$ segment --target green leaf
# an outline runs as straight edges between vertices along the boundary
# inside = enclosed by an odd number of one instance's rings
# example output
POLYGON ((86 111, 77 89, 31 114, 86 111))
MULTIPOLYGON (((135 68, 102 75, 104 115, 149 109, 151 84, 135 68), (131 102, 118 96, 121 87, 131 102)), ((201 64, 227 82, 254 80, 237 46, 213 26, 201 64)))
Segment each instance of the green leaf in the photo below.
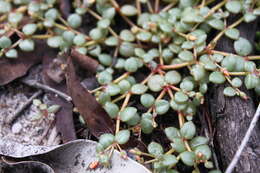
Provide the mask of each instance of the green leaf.
POLYGON ((180 133, 178 129, 174 127, 167 127, 169 128, 165 128, 164 131, 168 139, 172 141, 176 138, 180 137, 180 133))
POLYGON ((131 72, 136 72, 138 69, 138 60, 137 62, 136 58, 130 57, 132 58, 128 58, 125 62, 125 63, 124 67, 126 71, 131 72))
POLYGON ((166 100, 160 99, 162 100, 156 100, 155 103, 155 110, 157 114, 162 115, 166 113, 169 109, 170 105, 168 101, 166 100))
POLYGON ((106 148, 111 145, 114 141, 114 136, 112 134, 106 133, 107 134, 102 134, 99 139, 99 143, 105 148, 106 148))
POLYGON ((148 89, 148 87, 146 85, 142 84, 136 84, 132 86, 131 91, 134 95, 135 94, 140 95, 145 93, 148 89))
POLYGON ((6 37, 7 36, 2 36, 0 39, 0 48, 6 48, 10 47, 12 43, 10 38, 6 37))
POLYGON ((135 36, 134 35, 130 30, 125 29, 121 31, 120 34, 120 38, 125 41, 132 42, 135 40, 135 36))
POLYGON ((147 108, 151 107, 154 103, 155 99, 151 94, 144 94, 140 97, 140 101, 143 106, 147 108))
POLYGON ((208 24, 213 28, 217 30, 223 30, 225 26, 223 21, 219 19, 212 19, 208 21, 208 24))
POLYGON ((193 60, 193 56, 192 52, 185 50, 183 51, 181 51, 178 55, 179 58, 184 61, 192 61, 193 60))
POLYGON ((255 20, 256 20, 257 16, 250 12, 248 12, 244 14, 244 21, 247 23, 249 23, 255 20))
POLYGON ((26 40, 22 40, 19 44, 19 46, 22 51, 29 52, 33 51, 35 47, 34 41, 30 39, 24 39, 26 40))
POLYGON ((226 9, 230 12, 235 14, 239 13, 242 9, 242 5, 240 1, 236 0, 231 0, 233 1, 228 1, 225 5, 226 9))
POLYGON ((171 143, 172 150, 173 148, 176 152, 181 153, 187 150, 186 149, 186 148, 184 143, 182 139, 180 138, 175 138, 171 141, 173 141, 173 143, 171 143))
POLYGON ((34 34, 37 29, 37 25, 35 24, 27 24, 23 26, 22 30, 25 35, 30 35, 34 34))
POLYGON ((208 172, 210 173, 223 173, 219 170, 212 170, 210 171, 208 172))
POLYGON ((118 114, 119 110, 119 107, 114 103, 110 102, 106 102, 104 106, 104 108, 108 114, 111 118, 116 118, 118 114))
POLYGON ((137 10, 136 7, 135 7, 131 5, 123 5, 120 10, 123 15, 128 16, 135 16, 137 14, 137 10))
POLYGON ((18 57, 18 53, 16 49, 11 49, 9 50, 5 53, 5 56, 8 58, 17 58, 18 57))
POLYGON ((202 66, 203 65, 197 64, 193 66, 192 65, 191 73, 193 76, 196 82, 197 81, 202 80, 205 76, 206 73, 204 67, 202 66))
POLYGON ((128 42, 122 42, 124 43, 120 44, 119 51, 120 54, 125 57, 129 57, 134 55, 134 49, 135 49, 134 45, 128 42))
POLYGON ((148 83, 147 84, 150 90, 154 92, 158 92, 158 91, 162 90, 162 89, 165 84, 164 77, 160 75, 153 75, 155 76, 151 76, 148 80, 148 83))
POLYGON ((193 152, 185 151, 181 153, 180 156, 181 159, 184 164, 188 166, 193 166, 195 162, 195 153, 193 152))
POLYGON ((237 88, 242 86, 242 82, 240 78, 236 77, 234 78, 233 78, 231 82, 232 84, 232 86, 237 87, 237 88))
POLYGON ((190 80, 183 80, 180 84, 180 88, 184 91, 192 91, 194 88, 194 82, 190 80))
POLYGON ((178 103, 173 100, 171 100, 170 105, 173 110, 179 111, 184 110, 187 106, 187 104, 185 103, 178 103))
POLYGON ((117 144, 122 144, 120 145, 127 143, 130 137, 130 131, 128 130, 120 130, 115 136, 115 141, 119 143, 117 144))
POLYGON ((201 136, 197 136, 193 138, 190 142, 190 146, 192 149, 193 150, 197 147, 201 145, 203 145, 208 144, 209 140, 208 138, 201 136))
POLYGON ((215 168, 214 167, 214 166, 213 162, 209 161, 206 161, 204 164, 205 167, 209 169, 215 168))
POLYGON ((193 122, 191 121, 185 123, 184 124, 181 128, 180 130, 181 136, 185 138, 186 139, 192 139, 194 136, 196 132, 196 128, 193 122))
POLYGON ((224 83, 226 79, 225 78, 223 74, 221 72, 215 71, 216 72, 212 72, 209 77, 209 81, 216 84, 220 84, 224 83))
POLYGON ((176 156, 169 154, 165 154, 164 156, 163 154, 162 160, 162 164, 166 167, 171 167, 175 166, 178 162, 177 158, 176 157, 176 156))
POLYGON ((181 91, 177 91, 179 92, 176 92, 174 96, 174 100, 178 103, 183 103, 188 101, 188 96, 182 92, 181 91))
POLYGON ((251 43, 246 39, 241 37, 236 41, 234 43, 234 48, 237 54, 242 56, 246 56, 250 54, 252 52, 252 48, 253 50, 251 43))
POLYGON ((107 38, 106 39, 104 43, 108 46, 117 46, 118 44, 118 39, 116 37, 112 36, 111 36, 107 38))
POLYGON ((142 115, 141 122, 140 121, 141 125, 141 129, 144 134, 149 134, 153 131, 154 127, 153 126, 152 115, 148 113, 146 113, 142 115), (149 116, 151 117, 148 117, 149 116))
POLYGON ((245 71, 250 72, 251 72, 255 71, 256 67, 256 66, 255 62, 251 61, 247 61, 244 63, 244 67, 245 71))
POLYGON ((164 152, 162 147, 159 143, 153 142, 152 142, 148 145, 148 149, 147 147, 149 153, 155 156, 159 156, 163 154, 163 152, 164 152))
POLYGON ((152 34, 150 32, 144 31, 140 31, 136 36, 138 40, 145 42, 147 42, 152 38, 152 34))
POLYGON ((112 56, 108 54, 103 53, 105 54, 100 54, 98 57, 99 62, 103 65, 106 66, 110 66, 112 63, 112 56))
POLYGON ((239 39, 239 37, 240 33, 238 29, 234 28, 229 28, 231 29, 227 29, 225 32, 225 35, 231 39, 235 40, 239 39))
POLYGON ((97 24, 98 28, 105 29, 109 27, 111 23, 110 19, 104 18, 106 19, 103 19, 99 20, 97 24))
POLYGON ((231 97, 236 95, 236 90, 234 88, 230 87, 226 87, 223 92, 224 95, 227 96, 231 97))
POLYGON ((197 147, 196 147, 194 151, 197 157, 201 154, 202 154, 202 158, 200 157, 199 156, 198 160, 209 160, 211 158, 211 154, 212 154, 210 149, 208 145, 201 145, 197 147))
POLYGON ((181 80, 181 76, 179 72, 174 70, 170 71, 168 71, 165 75, 165 81, 169 84, 175 85, 178 84, 181 80))
POLYGON ((138 114, 139 113, 136 113, 133 118, 132 118, 128 121, 126 123, 131 126, 133 126, 137 125, 140 121, 141 118, 140 117, 138 114))
POLYGON ((233 71, 235 69, 237 58, 237 56, 231 54, 231 55, 226 56, 222 61, 221 64, 222 68, 223 67, 229 71, 233 71))
POLYGON ((126 122, 132 119, 135 115, 136 113, 137 115, 137 109, 134 107, 127 107, 121 112, 120 113, 120 117, 123 122, 126 122))
POLYGON ((80 27, 81 23, 82 25, 82 17, 79 15, 75 13, 71 14, 70 14, 67 20, 70 27, 71 26, 72 28, 76 28, 80 27))
POLYGON ((110 84, 106 86, 105 90, 110 96, 114 96, 120 93, 120 87, 116 84, 110 84))
POLYGON ((252 89, 256 87, 260 84, 260 80, 259 77, 254 74, 248 74, 245 78, 244 82, 247 89, 252 89))

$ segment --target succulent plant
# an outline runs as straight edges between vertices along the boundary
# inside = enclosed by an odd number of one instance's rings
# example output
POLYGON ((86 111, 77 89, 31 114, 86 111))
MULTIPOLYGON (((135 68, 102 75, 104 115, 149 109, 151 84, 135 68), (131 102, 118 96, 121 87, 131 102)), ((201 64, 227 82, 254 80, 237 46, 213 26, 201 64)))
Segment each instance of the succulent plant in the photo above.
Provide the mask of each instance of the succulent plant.
MULTIPOLYGON (((193 166, 196 170, 199 163, 204 163, 206 168, 212 169, 211 154, 207 138, 197 135, 195 125, 192 118, 196 113, 196 107, 202 104, 209 85, 229 83, 222 93, 226 96, 239 96, 246 99, 246 94, 239 89, 244 84, 247 89, 255 89, 256 93, 260 94, 260 87, 259 68, 254 61, 259 60, 260 56, 249 56, 253 48, 250 42, 245 38, 241 37, 239 31, 235 27, 242 22, 250 22, 260 15, 260 7, 252 1, 222 1, 213 7, 209 6, 211 2, 187 0, 164 0, 153 8, 149 0, 138 0, 134 3, 121 5, 115 0, 87 0, 74 5, 74 12, 64 19, 57 8, 58 1, 53 0, 33 1, 26 1, 18 5, 11 1, 0 0, 0 15, 6 15, 2 22, 8 27, 0 28, 0 53, 7 58, 17 58, 18 46, 23 51, 33 51, 35 47, 35 40, 43 38, 50 47, 58 49, 62 52, 74 47, 79 53, 88 55, 98 60, 100 64, 100 69, 97 73, 97 80, 100 86, 94 93, 97 99, 111 118, 115 120, 117 125, 115 134, 104 134, 100 137, 97 149, 99 161, 104 164, 108 164, 110 156, 108 151, 116 148, 121 150, 120 145, 127 143, 136 128, 140 134, 151 134, 157 126, 156 116, 172 116, 168 112, 174 112, 178 115, 179 126, 165 128, 164 132, 171 143, 171 151, 165 151, 160 143, 152 142, 148 145, 148 153, 132 150, 136 154, 149 156, 152 158, 153 168, 158 172, 178 172, 176 165, 181 161, 188 166, 193 166), (235 54, 213 50, 215 45, 223 35, 234 41, 235 54), (96 20, 96 26, 90 28, 88 33, 84 33, 79 29, 83 23, 85 13, 92 15, 96 20), (117 15, 130 27, 117 31, 115 22, 117 15), (243 16, 232 24, 228 26, 225 21, 230 14, 239 14, 243 16), (129 103, 133 97, 138 98, 134 100, 145 109, 139 110, 135 104, 130 106, 129 103), (218 34, 212 40, 208 41, 208 33, 214 29, 218 34), (142 71, 150 71, 141 79, 137 79, 136 74, 142 71), (9 29, 20 38, 15 41, 9 37, 9 29), (30 23, 21 22, 26 18, 30 18, 30 23), (245 76, 244 80, 238 76, 245 76)), ((55 112, 59 107, 52 106, 47 109, 55 112)), ((216 169, 210 172, 218 172, 216 169)))

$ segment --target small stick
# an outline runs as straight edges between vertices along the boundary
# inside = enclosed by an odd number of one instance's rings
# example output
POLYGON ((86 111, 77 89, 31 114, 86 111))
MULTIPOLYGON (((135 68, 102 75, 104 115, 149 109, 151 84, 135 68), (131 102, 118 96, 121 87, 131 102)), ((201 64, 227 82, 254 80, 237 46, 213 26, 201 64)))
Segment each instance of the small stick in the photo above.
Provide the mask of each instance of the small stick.
POLYGON ((53 88, 48 86, 32 80, 22 80, 23 83, 32 87, 39 88, 37 89, 42 89, 56 94, 62 98, 70 102, 71 100, 72 102, 72 98, 68 95, 53 88))
POLYGON ((43 93, 42 90, 40 90, 38 91, 31 96, 32 97, 28 100, 17 110, 16 111, 13 116, 9 119, 6 120, 7 125, 8 124, 12 124, 14 121, 15 120, 19 117, 22 112, 32 103, 32 101, 43 93))
POLYGON ((236 165, 241 155, 243 150, 248 142, 252 132, 259 118, 260 114, 260 105, 259 103, 256 113, 255 112, 254 116, 246 133, 236 153, 235 154, 235 155, 232 160, 225 172, 226 173, 232 173, 232 172, 236 165))

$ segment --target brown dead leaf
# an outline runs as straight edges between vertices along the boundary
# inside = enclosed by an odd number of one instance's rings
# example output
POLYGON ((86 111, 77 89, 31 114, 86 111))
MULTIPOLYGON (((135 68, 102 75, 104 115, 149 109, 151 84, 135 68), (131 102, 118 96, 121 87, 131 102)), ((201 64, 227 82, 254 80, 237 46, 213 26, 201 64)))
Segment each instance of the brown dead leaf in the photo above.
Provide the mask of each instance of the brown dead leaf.
POLYGON ((113 133, 114 125, 113 121, 111 119, 102 107, 96 100, 94 96, 93 96, 81 85, 79 80, 77 77, 74 65, 70 56, 68 56, 67 61, 67 66, 66 75, 67 85, 69 93, 72 98, 73 102, 78 109, 80 113, 83 117, 91 133, 96 137, 98 137, 104 133, 113 133))
POLYGON ((94 74, 92 73, 96 73, 99 63, 97 61, 90 57, 82 54, 77 51, 74 49, 72 49, 71 52, 71 56, 73 59, 73 61, 77 62, 77 65, 78 63, 80 67, 84 68, 88 72, 94 74))
POLYGON ((42 42, 36 42, 35 51, 31 52, 23 52, 19 51, 18 54, 18 58, 16 59, 1 58, 0 61, 0 86, 2 86, 9 83, 14 80, 20 77, 25 75, 30 68, 31 67, 36 64, 41 62, 42 58, 45 54, 47 54, 50 49, 50 48, 46 47, 48 46, 42 42))

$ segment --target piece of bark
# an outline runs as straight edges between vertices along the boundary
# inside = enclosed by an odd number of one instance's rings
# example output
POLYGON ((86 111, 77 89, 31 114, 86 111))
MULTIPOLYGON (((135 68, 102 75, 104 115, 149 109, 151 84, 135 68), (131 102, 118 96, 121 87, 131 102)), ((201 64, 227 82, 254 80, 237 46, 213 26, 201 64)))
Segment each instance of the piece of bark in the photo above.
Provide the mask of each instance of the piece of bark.
POLYGON ((45 43, 38 41, 36 43, 35 50, 32 52, 26 52, 18 51, 18 58, 14 59, 6 58, 2 57, 0 60, 0 86, 7 84, 16 79, 25 75, 27 72, 32 66, 41 62, 43 56, 48 53, 49 49, 50 50, 45 43))
POLYGON ((94 137, 98 137, 101 135, 105 133, 113 133, 114 127, 114 123, 102 107, 96 100, 94 96, 93 96, 81 85, 79 80, 76 74, 75 68, 71 57, 69 56, 68 55, 67 62, 66 79, 67 83, 68 91, 70 95, 72 98, 73 102, 84 119, 92 135, 96 136, 94 137))
MULTIPOLYGON (((221 85, 222 86, 215 86, 212 88, 212 92, 209 98, 211 115, 212 115, 217 119, 215 127, 216 129, 216 142, 218 146, 219 154, 221 158, 223 169, 225 170, 228 165, 231 161, 241 142, 247 130, 255 112, 255 106, 253 101, 248 90, 244 86, 240 88, 243 91, 249 96, 249 100, 244 100, 237 96, 232 98, 224 96, 223 93, 225 86, 221 85)), ((260 147, 259 138, 260 140, 259 126, 255 128, 249 141, 243 152, 234 172, 235 173, 255 173, 260 172, 260 158, 259 151, 260 147)), ((243 23, 237 27, 240 31, 240 36, 246 38, 253 44, 256 30, 256 22, 253 23, 243 23)), ((224 37, 217 43, 216 50, 224 51, 234 53, 233 41, 224 37)), ((229 19, 229 23, 232 23, 231 20, 234 21, 234 18, 229 19)))
MULTIPOLYGON (((76 139, 76 134, 73 119, 73 107, 72 103, 69 102, 61 98, 56 96, 52 93, 49 93, 48 96, 52 103, 56 104, 61 106, 61 108, 56 114, 56 124, 57 130, 61 135, 61 136, 63 143, 65 143, 76 139)), ((67 93, 67 89, 65 80, 59 83, 51 79, 54 79, 49 76, 50 74, 51 68, 53 67, 53 63, 56 63, 55 59, 57 55, 58 54, 54 51, 53 51, 48 54, 49 55, 44 57, 43 64, 43 82, 47 85, 51 87, 64 93, 67 93)))
POLYGON ((62 15, 62 17, 66 18, 65 19, 70 15, 71 9, 71 5, 72 5, 70 0, 60 0, 59 3, 59 8, 62 15))

